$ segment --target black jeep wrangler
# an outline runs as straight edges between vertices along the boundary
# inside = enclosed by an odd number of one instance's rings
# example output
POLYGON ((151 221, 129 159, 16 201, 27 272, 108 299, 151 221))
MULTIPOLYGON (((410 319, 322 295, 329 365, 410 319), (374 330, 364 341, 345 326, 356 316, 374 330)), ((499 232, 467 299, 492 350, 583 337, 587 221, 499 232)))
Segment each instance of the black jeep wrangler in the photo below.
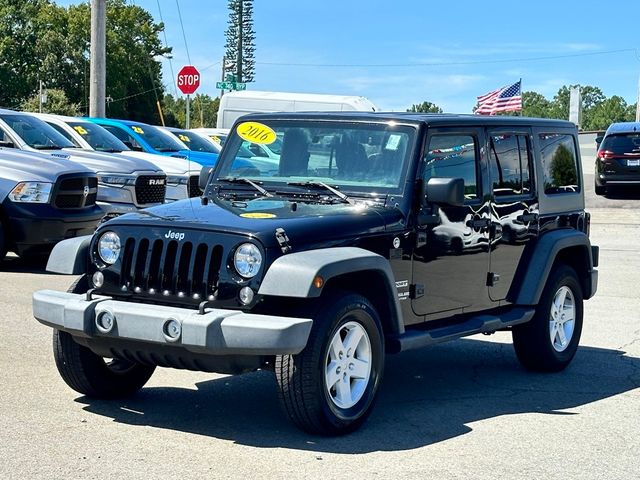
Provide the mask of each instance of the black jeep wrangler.
POLYGON ((63 241, 55 247, 48 266, 51 271, 82 275, 68 293, 44 290, 33 295, 34 316, 54 329, 54 355, 60 374, 69 386, 82 394, 102 398, 132 394, 142 387, 158 366, 234 374, 264 368, 275 372, 283 407, 295 424, 311 433, 340 434, 356 429, 370 413, 382 378, 386 355, 471 335, 511 329, 516 355, 527 370, 558 371, 566 367, 576 352, 583 323, 583 301, 596 293, 598 249, 589 242, 589 215, 585 209, 576 127, 569 122, 509 117, 367 113, 281 113, 244 116, 233 128, 215 168, 202 173, 203 196, 124 215, 102 224, 93 236, 63 241), (238 153, 246 142, 278 146, 276 154, 237 161, 238 153))

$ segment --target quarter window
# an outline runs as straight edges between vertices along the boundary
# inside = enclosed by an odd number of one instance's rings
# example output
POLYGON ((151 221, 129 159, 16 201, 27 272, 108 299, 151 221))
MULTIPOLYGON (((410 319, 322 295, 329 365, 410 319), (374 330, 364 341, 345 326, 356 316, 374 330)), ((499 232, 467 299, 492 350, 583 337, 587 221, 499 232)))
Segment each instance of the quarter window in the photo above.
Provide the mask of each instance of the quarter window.
POLYGON ((573 136, 565 134, 547 133, 540 133, 539 138, 544 179, 544 183, 545 193, 549 194, 579 192, 580 188, 578 177, 576 148, 573 136))
POLYGON ((508 195, 528 195, 532 188, 530 174, 530 152, 526 135, 508 134, 500 134, 490 135, 490 150, 489 154, 493 192, 495 196, 508 195))
POLYGON ((424 169, 423 178, 425 182, 432 178, 463 178, 465 187, 465 199, 478 199, 477 164, 477 151, 475 138, 469 135, 461 135, 444 134, 431 136, 424 160, 424 169))

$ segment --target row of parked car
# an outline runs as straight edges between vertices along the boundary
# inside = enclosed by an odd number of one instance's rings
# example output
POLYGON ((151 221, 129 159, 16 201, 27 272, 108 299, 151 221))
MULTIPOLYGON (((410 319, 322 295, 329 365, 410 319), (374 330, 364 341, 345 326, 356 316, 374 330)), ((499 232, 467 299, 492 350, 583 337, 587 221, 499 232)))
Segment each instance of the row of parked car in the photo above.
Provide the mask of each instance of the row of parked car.
POLYGON ((21 256, 39 256, 48 254, 54 244, 63 239, 92 232, 102 219, 162 203, 200 195, 198 181, 202 166, 215 166, 224 132, 210 130, 198 131, 159 127, 132 121, 97 118, 78 118, 46 114, 28 113, 0 109, 0 260, 10 250, 21 256))

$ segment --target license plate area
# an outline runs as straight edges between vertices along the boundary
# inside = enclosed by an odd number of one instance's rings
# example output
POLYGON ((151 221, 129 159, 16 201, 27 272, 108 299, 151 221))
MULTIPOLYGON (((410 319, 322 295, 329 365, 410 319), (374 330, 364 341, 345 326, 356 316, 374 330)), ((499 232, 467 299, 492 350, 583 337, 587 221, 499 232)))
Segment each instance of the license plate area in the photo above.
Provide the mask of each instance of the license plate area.
POLYGON ((627 166, 630 167, 639 167, 640 165, 640 159, 627 159, 627 166))

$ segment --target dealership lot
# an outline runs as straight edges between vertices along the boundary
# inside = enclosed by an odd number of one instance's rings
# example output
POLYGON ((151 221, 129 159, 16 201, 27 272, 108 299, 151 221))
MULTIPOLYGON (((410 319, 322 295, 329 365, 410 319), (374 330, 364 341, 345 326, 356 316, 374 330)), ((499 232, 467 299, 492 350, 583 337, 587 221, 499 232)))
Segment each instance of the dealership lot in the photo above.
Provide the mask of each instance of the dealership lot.
POLYGON ((303 478, 307 477, 450 478, 635 478, 640 467, 638 424, 640 409, 640 302, 637 289, 639 271, 640 195, 623 191, 614 198, 596 197, 593 192, 594 141, 586 135, 581 139, 588 210, 592 213, 591 241, 601 247, 599 292, 585 304, 585 324, 580 349, 572 365, 564 373, 548 375, 526 373, 516 361, 509 334, 502 331, 490 337, 478 336, 389 358, 379 401, 367 425, 346 438, 317 438, 302 433, 288 423, 278 407, 274 380, 267 371, 235 377, 160 369, 137 397, 126 401, 93 401, 73 392, 60 380, 52 360, 50 330, 36 322, 31 315, 31 292, 39 288, 66 289, 72 278, 49 274, 8 257, 0 270, 0 307, 4 313, 0 326, 3 347, 0 351, 0 477, 5 478, 75 478, 242 477, 303 478))

